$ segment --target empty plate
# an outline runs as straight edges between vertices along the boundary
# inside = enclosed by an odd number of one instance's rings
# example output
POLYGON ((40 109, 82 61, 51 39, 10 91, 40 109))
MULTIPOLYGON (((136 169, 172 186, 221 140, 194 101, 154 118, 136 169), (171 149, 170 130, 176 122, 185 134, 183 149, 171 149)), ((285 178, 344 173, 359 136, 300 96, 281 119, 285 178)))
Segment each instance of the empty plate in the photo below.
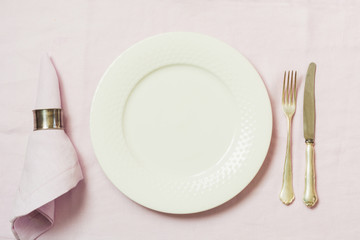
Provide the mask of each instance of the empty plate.
POLYGON ((91 136, 96 155, 100 164, 110 181, 122 192, 132 200, 144 206, 158 211, 178 214, 199 212, 218 206, 238 194, 254 177, 263 163, 269 146, 272 129, 272 116, 269 98, 261 78, 252 65, 239 52, 217 39, 196 33, 166 33, 143 40, 127 50, 112 63, 103 76, 93 100, 91 112, 91 136))

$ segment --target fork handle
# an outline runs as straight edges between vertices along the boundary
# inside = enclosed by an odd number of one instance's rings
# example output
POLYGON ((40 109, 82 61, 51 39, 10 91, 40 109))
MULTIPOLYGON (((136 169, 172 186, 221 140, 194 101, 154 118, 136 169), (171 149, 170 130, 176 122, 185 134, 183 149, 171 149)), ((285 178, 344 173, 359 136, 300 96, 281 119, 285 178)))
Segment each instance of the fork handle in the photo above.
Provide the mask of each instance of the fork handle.
POLYGON ((305 188, 303 200, 306 206, 311 207, 313 207, 316 203, 318 198, 317 195, 315 181, 315 176, 314 155, 314 143, 312 142, 306 142, 306 162, 305 183, 305 188))
POLYGON ((283 177, 283 181, 281 191, 279 196, 281 201, 286 205, 288 205, 293 202, 294 198, 295 198, 293 188, 292 164, 291 149, 291 125, 292 119, 288 117, 288 128, 287 143, 285 161, 284 166, 283 177))

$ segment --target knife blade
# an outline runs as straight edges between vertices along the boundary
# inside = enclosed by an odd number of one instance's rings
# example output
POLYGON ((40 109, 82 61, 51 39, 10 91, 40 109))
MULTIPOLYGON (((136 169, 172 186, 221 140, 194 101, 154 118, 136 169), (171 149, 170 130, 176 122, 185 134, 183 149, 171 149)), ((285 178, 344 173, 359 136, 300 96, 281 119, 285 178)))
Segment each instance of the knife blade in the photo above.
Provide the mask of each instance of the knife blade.
POLYGON ((315 135, 315 96, 314 89, 315 91, 314 85, 315 81, 316 65, 315 63, 310 63, 307 73, 306 77, 304 94, 303 115, 303 119, 304 137, 306 141, 314 141, 315 135))
POLYGON ((304 135, 306 146, 306 162, 305 183, 305 187, 303 200, 306 206, 313 207, 316 203, 318 198, 317 195, 315 183, 314 147, 315 131, 315 83, 316 63, 310 63, 307 73, 306 77, 304 94, 303 117, 303 123, 304 135))

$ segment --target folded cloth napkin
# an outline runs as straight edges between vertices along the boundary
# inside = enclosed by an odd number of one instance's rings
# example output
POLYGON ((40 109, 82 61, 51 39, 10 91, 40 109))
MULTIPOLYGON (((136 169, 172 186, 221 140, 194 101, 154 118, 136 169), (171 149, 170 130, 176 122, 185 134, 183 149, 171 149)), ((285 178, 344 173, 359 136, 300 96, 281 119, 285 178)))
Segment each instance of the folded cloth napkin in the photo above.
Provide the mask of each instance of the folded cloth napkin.
MULTIPOLYGON (((17 239, 35 239, 46 231, 50 229, 54 223, 55 199, 64 194, 76 186, 79 181, 83 178, 82 173, 75 150, 70 140, 63 129, 34 130, 29 138, 24 166, 21 180, 14 208, 14 213, 12 221, 12 231, 17 239)), ((54 67, 47 53, 42 59, 41 65, 37 99, 35 109, 61 109, 61 105, 58 78, 54 67)))

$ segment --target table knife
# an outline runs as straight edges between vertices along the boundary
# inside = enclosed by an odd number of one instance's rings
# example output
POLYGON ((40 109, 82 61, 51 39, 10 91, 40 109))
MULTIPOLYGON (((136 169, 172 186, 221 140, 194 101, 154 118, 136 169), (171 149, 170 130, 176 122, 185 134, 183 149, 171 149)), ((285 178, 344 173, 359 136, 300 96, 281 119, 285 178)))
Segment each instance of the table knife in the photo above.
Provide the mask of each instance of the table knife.
POLYGON ((314 86, 316 67, 316 63, 310 63, 306 76, 304 95, 303 114, 303 123, 304 135, 306 146, 306 161, 305 184, 305 188, 303 200, 306 206, 312 207, 316 204, 318 197, 317 197, 315 181, 314 151, 315 129, 315 90, 314 86))

